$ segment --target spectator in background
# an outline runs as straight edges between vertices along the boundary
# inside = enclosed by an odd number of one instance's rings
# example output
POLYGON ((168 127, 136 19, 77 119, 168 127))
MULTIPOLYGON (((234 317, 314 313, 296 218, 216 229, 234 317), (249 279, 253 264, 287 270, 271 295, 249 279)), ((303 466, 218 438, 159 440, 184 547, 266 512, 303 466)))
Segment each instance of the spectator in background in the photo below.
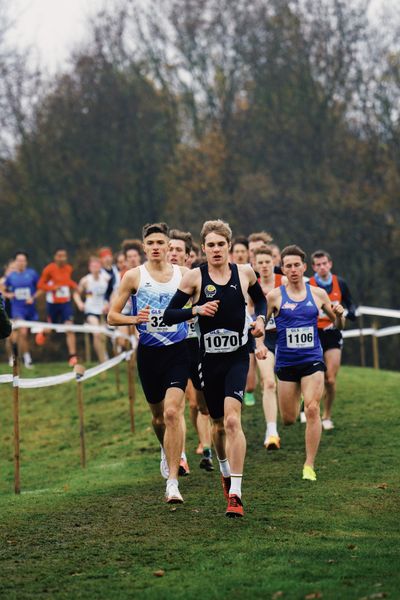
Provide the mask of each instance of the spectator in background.
MULTIPOLYGON (((8 275, 16 269, 14 259, 11 259, 5 266, 3 275, 0 279, 0 292, 5 293, 5 280, 8 275)), ((9 366, 13 366, 13 353, 11 339, 9 336, 5 343, 6 351, 8 359, 9 366)), ((11 318, 11 302, 8 298, 4 298, 4 306, 6 314, 11 318)))
POLYGON ((11 333, 12 329, 12 325, 8 316, 6 312, 5 307, 3 296, 0 293, 0 339, 7 338, 11 333))

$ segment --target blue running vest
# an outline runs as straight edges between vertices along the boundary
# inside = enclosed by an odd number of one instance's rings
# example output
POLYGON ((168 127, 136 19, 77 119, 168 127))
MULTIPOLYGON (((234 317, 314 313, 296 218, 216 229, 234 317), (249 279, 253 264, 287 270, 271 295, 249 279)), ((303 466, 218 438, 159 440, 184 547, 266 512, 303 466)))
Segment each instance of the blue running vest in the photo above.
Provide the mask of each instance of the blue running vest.
POLYGON ((277 329, 276 364, 276 369, 304 364, 312 362, 323 361, 323 353, 318 334, 317 323, 319 312, 312 295, 310 286, 306 283, 306 298, 301 301, 296 301, 288 297, 285 285, 280 287, 282 297, 281 306, 278 315, 274 316, 277 329))

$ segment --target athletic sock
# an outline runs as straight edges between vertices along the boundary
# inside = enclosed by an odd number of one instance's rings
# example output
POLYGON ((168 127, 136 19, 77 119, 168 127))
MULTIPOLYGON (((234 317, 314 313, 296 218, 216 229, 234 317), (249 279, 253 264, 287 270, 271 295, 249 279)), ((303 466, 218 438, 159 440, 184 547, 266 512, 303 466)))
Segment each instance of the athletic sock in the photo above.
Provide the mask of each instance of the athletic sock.
POLYGON ((267 424, 266 437, 273 436, 279 437, 277 429, 277 423, 275 422, 268 422, 267 424))
POLYGON ((211 448, 207 447, 204 447, 203 450, 203 457, 211 459, 212 457, 212 452, 211 448))
POLYGON ((231 474, 231 483, 229 493, 230 495, 234 494, 241 498, 241 492, 242 474, 231 474))
POLYGON ((227 478, 231 476, 229 462, 227 458, 222 460, 218 459, 221 475, 222 473, 223 477, 227 478))
POLYGON ((178 480, 176 479, 168 479, 167 482, 167 488, 170 485, 174 484, 178 487, 179 487, 178 480))
POLYGON ((187 457, 185 452, 182 452, 181 455, 181 459, 183 459, 186 463, 187 461, 187 457))

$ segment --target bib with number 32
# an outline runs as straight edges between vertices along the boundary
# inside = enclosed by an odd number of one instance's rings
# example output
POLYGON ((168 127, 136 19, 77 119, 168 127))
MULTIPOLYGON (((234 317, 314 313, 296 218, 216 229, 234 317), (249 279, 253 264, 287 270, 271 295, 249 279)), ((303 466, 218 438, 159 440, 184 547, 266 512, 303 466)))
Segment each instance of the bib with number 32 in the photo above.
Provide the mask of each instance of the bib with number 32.
POLYGON ((169 326, 166 325, 163 319, 164 315, 164 309, 150 309, 149 320, 146 328, 148 332, 157 332, 161 333, 166 332, 177 332, 177 326, 176 324, 169 326))

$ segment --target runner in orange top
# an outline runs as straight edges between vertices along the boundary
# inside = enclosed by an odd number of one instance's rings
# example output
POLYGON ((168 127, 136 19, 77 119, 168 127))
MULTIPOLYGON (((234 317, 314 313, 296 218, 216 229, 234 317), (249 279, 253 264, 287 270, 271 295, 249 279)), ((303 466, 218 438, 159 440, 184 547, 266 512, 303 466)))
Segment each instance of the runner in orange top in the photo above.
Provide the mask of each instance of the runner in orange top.
MULTIPOLYGON (((278 408, 274 368, 275 364, 276 327, 273 315, 266 324, 265 331, 265 338, 264 343, 268 350, 267 356, 266 360, 257 360, 259 370, 261 378, 263 394, 263 407, 266 424, 266 430, 264 440, 264 445, 267 450, 276 450, 280 448, 280 438, 277 429, 277 422, 278 408)), ((259 282, 265 296, 273 289, 280 286, 282 281, 282 275, 274 273, 274 264, 271 247, 264 246, 255 249, 253 256, 253 263, 255 271, 260 275, 259 282)))
MULTIPOLYGON (((54 262, 50 263, 44 268, 38 283, 38 289, 46 292, 46 308, 49 322, 63 324, 72 324, 73 320, 73 306, 71 300, 72 296, 81 311, 83 308, 83 303, 77 291, 78 284, 71 278, 73 267, 67 263, 68 258, 66 249, 58 248, 54 255, 54 262)), ((74 332, 66 332, 66 339, 69 355, 69 362, 70 366, 74 366, 77 362, 76 349, 76 340, 74 332)), ((43 334, 37 334, 37 343, 43 343, 43 334)))
MULTIPOLYGON (((324 312, 320 311, 318 322, 318 333, 323 351, 325 364, 327 369, 325 373, 325 387, 324 410, 322 421, 322 425, 325 430, 334 429, 331 413, 336 391, 336 378, 340 367, 343 338, 341 333, 332 323, 324 312)), ((341 303, 348 311, 347 318, 351 320, 355 319, 356 307, 353 302, 348 286, 343 279, 331 273, 333 263, 330 254, 323 250, 318 250, 312 254, 312 268, 316 274, 308 280, 310 285, 324 288, 331 300, 332 308, 341 303)))

